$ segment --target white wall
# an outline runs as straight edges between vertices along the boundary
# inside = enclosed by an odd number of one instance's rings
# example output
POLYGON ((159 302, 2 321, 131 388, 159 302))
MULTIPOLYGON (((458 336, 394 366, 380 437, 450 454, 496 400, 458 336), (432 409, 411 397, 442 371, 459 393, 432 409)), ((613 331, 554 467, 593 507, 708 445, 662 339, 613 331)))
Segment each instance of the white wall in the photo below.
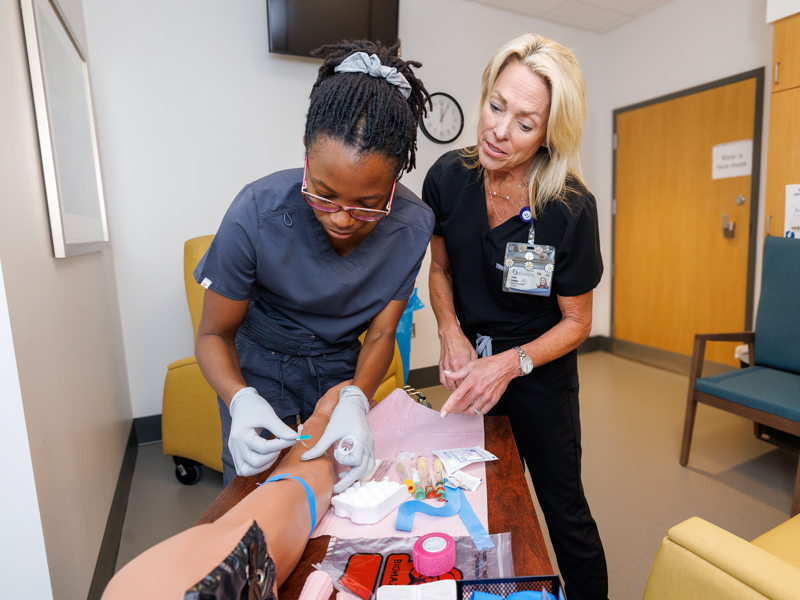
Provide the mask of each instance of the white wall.
POLYGON ((44 599, 53 597, 34 477, 27 430, 25 420, 2 269, 0 264, 0 380, 3 384, 3 417, 0 421, 0 455, 15 458, 4 460, 0 469, 0 514, 3 514, 3 539, 0 545, 0 579, 3 583, 3 593, 9 598, 29 598, 44 599))
MULTIPOLYGON (((134 3, 112 3, 101 0, 85 0, 96 107, 105 161, 111 235, 114 242, 118 284, 134 417, 159 413, 167 363, 193 354, 192 330, 183 290, 182 245, 187 238, 215 232, 230 201, 244 184, 274 170, 299 166, 303 155, 302 138, 309 93, 320 61, 269 54, 265 2, 258 0, 231 3, 145 0, 134 3)), ((490 54, 510 37, 534 28, 581 47, 598 36, 460 0, 402 0, 399 26, 405 56, 425 63, 419 74, 431 91, 447 91, 459 99, 470 118, 459 144, 473 143, 480 76, 490 54)), ((438 345, 432 313, 429 308, 416 313, 418 337, 412 342, 412 369, 438 362, 438 345)), ((427 168, 447 149, 419 136, 418 169, 403 180, 418 193, 427 168)), ((427 305, 427 265, 419 280, 420 296, 427 305)))
POLYGON ((761 67, 767 67, 763 123, 761 179, 756 286, 759 290, 763 223, 763 200, 765 187, 769 96, 769 71, 772 48, 772 26, 765 23, 765 0, 674 0, 601 37, 589 63, 584 63, 590 97, 588 122, 584 138, 584 163, 587 177, 597 198, 600 212, 602 251, 608 270, 596 292, 595 330, 610 336, 611 288, 610 272, 612 251, 611 220, 613 110, 761 67))
MULTIPOLYGON (((182 273, 182 244, 190 237, 214 232, 233 195, 247 182, 271 171, 300 165, 303 150, 301 143, 308 95, 320 62, 268 53, 265 2, 260 0, 220 3, 213 0, 121 3, 84 0, 109 205, 109 210, 134 417, 160 413, 166 364, 193 353, 192 329, 184 296, 182 273)), ((404 56, 424 62, 419 74, 430 91, 444 91, 456 96, 467 114, 467 125, 455 146, 439 146, 420 135, 417 170, 403 178, 406 185, 419 193, 426 170, 443 151, 474 142, 480 75, 491 54, 505 41, 528 30, 542 33, 572 48, 585 68, 590 106, 583 152, 584 176, 598 199, 606 273, 595 295, 593 335, 611 335, 611 111, 616 108, 768 64, 771 52, 771 27, 764 23, 765 0, 675 0, 605 35, 590 33, 461 0, 401 0, 400 27, 404 56)), ((430 366, 438 362, 438 343, 430 307, 415 313, 417 336, 412 342, 411 368, 430 366)), ((428 304, 426 263, 418 281, 422 301, 428 304)))
POLYGON ((775 21, 800 12, 800 0, 767 0, 767 22, 771 23, 775 21))
MULTIPOLYGON (((0 250, 10 328, 13 333, 13 351, 26 427, 2 442, 17 444, 16 450, 4 452, 3 483, 11 482, 19 492, 33 504, 38 499, 38 517, 34 517, 35 503, 20 513, 3 511, 3 546, 13 543, 6 536, 6 523, 12 533, 25 526, 34 541, 43 534, 48 560, 37 564, 17 546, 9 546, 30 562, 30 568, 49 567, 49 583, 44 576, 31 580, 16 574, 19 582, 42 589, 52 583, 54 598, 85 598, 89 589, 111 503, 130 426, 131 412, 114 271, 114 258, 111 250, 64 259, 53 259, 47 211, 18 1, 0 0, 0 168, 0 250), (27 443, 36 484, 34 497, 25 473, 27 443)), ((10 371, 0 377, 3 384, 3 426, 23 427, 15 390, 15 379, 10 371)), ((82 47, 86 47, 82 0, 59 1, 82 47)), ((34 592, 14 594, 3 587, 2 597, 35 598, 34 592)), ((0 351, 6 352, 12 343, 8 335, 0 335, 0 351)))

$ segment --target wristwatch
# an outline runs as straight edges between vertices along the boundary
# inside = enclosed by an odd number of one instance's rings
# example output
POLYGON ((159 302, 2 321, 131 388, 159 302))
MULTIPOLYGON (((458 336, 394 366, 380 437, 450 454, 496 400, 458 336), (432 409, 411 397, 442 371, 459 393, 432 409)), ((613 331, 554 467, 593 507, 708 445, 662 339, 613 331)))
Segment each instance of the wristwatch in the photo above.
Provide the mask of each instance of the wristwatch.
POLYGON ((518 346, 513 348, 519 354, 519 368, 522 376, 527 375, 531 372, 533 368, 533 364, 532 360, 521 347, 518 346))

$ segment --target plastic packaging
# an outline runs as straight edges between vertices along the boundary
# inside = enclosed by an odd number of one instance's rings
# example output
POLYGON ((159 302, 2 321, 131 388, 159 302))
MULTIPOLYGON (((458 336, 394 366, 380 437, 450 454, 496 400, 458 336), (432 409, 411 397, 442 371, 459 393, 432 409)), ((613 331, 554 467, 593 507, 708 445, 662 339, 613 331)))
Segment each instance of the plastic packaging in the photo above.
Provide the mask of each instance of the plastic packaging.
POLYGON ((336 590, 358 595, 363 600, 372 600, 378 585, 415 585, 443 579, 478 579, 514 577, 514 572, 511 545, 511 533, 491 534, 494 548, 479 551, 469 536, 454 537, 456 552, 455 566, 449 572, 437 577, 425 577, 413 568, 412 553, 417 537, 397 538, 373 538, 347 539, 332 537, 323 562, 314 566, 330 575, 336 590))
POLYGON ((332 497, 331 502, 336 516, 348 518, 353 522, 359 524, 370 524, 377 523, 403 502, 409 498, 408 490, 405 485, 389 481, 378 482, 371 481, 366 483, 356 482, 342 493, 332 497))
POLYGON ((434 450, 433 453, 441 459, 448 474, 453 473, 473 463, 497 460, 496 456, 480 447, 474 447, 470 448, 464 448, 441 450, 434 450))

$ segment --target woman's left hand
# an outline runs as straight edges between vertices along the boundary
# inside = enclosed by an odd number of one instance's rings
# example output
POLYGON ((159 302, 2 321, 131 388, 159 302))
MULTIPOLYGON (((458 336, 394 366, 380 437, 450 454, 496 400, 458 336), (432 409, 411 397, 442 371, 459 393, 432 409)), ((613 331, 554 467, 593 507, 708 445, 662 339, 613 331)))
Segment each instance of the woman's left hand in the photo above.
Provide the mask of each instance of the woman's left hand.
POLYGON ((320 456, 339 440, 348 440, 349 448, 345 450, 340 445, 334 452, 334 458, 341 464, 352 468, 348 471, 340 474, 341 479, 333 488, 333 493, 341 493, 353 483, 373 470, 375 463, 374 438, 366 417, 369 407, 367 398, 359 388, 353 385, 341 388, 338 402, 332 412, 327 426, 319 441, 301 456, 301 460, 311 460, 320 456))
POLYGON ((440 413, 443 418, 449 413, 486 414, 498 401, 512 379, 519 375, 519 361, 518 356, 513 350, 472 361, 457 371, 444 374, 450 379, 457 383, 458 387, 451 395, 444 405, 440 413))

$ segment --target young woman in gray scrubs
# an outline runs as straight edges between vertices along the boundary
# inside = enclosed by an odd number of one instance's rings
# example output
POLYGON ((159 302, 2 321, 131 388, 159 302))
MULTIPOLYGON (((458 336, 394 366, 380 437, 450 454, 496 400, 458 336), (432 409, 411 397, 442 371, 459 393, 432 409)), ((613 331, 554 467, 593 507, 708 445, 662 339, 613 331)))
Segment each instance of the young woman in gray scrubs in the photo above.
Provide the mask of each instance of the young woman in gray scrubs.
POLYGON ((341 491, 369 470, 373 463, 373 439, 365 417, 371 399, 393 359, 396 327, 411 293, 433 229, 433 213, 410 191, 397 181, 402 172, 414 168, 417 124, 429 95, 412 70, 422 65, 398 58, 399 44, 389 48, 361 40, 321 48, 317 53, 328 53, 312 89, 304 140, 306 151, 304 167, 274 173, 245 186, 232 203, 208 251, 195 270, 195 277, 206 289, 195 351, 202 371, 218 395, 223 434, 223 461, 225 486, 237 475, 252 475, 268 468, 278 457, 280 450, 293 444, 297 435, 288 425, 308 418, 324 393, 340 397, 323 437, 303 458, 316 458, 342 437, 352 436, 356 449, 345 457, 337 453, 337 460, 352 467, 334 491, 341 491), (363 348, 357 337, 366 330, 363 348))

